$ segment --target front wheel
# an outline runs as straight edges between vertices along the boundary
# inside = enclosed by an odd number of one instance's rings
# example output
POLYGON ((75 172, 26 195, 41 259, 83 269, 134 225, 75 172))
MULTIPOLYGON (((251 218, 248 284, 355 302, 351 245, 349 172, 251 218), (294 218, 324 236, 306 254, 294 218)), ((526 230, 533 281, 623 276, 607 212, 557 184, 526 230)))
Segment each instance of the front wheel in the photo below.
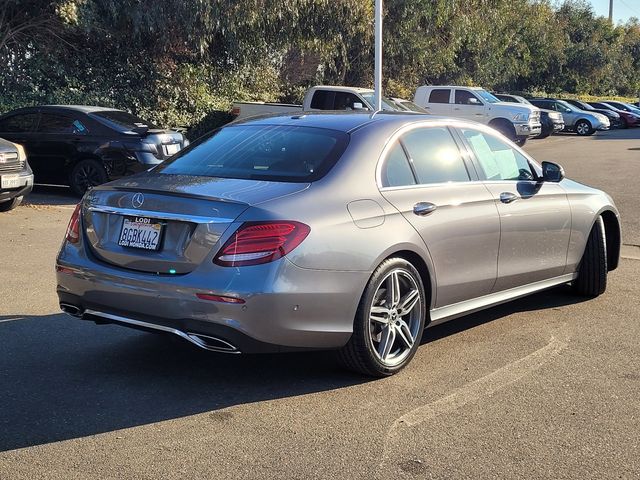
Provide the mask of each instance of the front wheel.
POLYGON ((20 205, 24 197, 20 196, 18 197, 14 197, 13 199, 0 203, 0 212, 6 212, 11 210, 15 208, 20 205))
POLYGON ((603 217, 599 216, 590 233, 580 265, 577 279, 573 283, 573 287, 577 294, 586 296, 595 297, 605 292, 607 283, 607 270, 608 272, 606 238, 603 217))
POLYGON ((423 284, 420 275, 415 267, 405 259, 397 257, 385 260, 374 272, 363 294, 355 317, 353 335, 347 344, 339 351, 339 355, 344 364, 350 369, 370 376, 381 377, 392 375, 407 365, 415 354, 420 343, 424 328, 427 303, 423 284))
POLYGON ((577 134, 581 136, 587 136, 592 135, 595 131, 590 123, 586 120, 581 120, 576 123, 575 129, 577 134))

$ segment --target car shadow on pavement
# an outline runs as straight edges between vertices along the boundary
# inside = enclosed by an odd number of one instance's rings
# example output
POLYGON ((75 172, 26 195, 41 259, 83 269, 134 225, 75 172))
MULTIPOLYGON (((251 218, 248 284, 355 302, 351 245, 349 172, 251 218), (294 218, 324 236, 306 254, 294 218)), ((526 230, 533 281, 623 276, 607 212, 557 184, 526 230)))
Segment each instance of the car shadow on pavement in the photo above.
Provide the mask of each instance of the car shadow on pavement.
MULTIPOLYGON (((65 440, 197 414, 236 405, 326 391, 364 383, 373 380, 344 371, 332 352, 319 352, 237 356, 211 353, 197 349, 177 337, 140 332, 113 325, 100 326, 61 314, 37 316, 0 316, 0 451, 65 440)), ((481 312, 427 330, 422 343, 427 343, 519 311, 541 309, 575 303, 581 300, 564 289, 556 289, 481 312)))
POLYGON ((332 352, 317 352, 245 356, 217 354, 198 349, 177 337, 136 331, 113 325, 96 326, 93 322, 78 320, 63 314, 30 317, 0 316, 0 451, 86 436, 216 410, 230 406, 341 388, 370 381, 366 378, 344 371, 332 352))
POLYGON ((446 337, 519 312, 541 310, 560 307, 574 304, 589 300, 590 298, 574 294, 569 285, 564 285, 528 296, 484 310, 426 329, 421 340, 423 345, 446 337))
POLYGON ((24 199, 24 204, 47 206, 74 206, 78 203, 80 199, 74 196, 69 187, 50 185, 36 184, 33 189, 33 191, 24 199))

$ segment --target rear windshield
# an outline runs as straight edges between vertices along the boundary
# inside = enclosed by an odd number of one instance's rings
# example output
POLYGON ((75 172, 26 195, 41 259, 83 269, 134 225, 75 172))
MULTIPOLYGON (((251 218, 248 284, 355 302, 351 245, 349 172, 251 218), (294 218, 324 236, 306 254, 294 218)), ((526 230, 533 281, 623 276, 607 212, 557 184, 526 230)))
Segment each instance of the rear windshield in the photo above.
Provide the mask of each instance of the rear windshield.
POLYGON ((134 115, 124 111, 114 110, 107 110, 105 111, 92 112, 90 115, 100 121, 100 122, 118 130, 127 131, 137 128, 142 128, 146 127, 150 129, 158 129, 155 125, 145 121, 134 115))
POLYGON ((317 180, 326 174, 338 160, 347 146, 349 137, 346 133, 319 128, 272 125, 232 125, 212 132, 158 167, 153 171, 170 174, 293 182, 307 182, 317 180))

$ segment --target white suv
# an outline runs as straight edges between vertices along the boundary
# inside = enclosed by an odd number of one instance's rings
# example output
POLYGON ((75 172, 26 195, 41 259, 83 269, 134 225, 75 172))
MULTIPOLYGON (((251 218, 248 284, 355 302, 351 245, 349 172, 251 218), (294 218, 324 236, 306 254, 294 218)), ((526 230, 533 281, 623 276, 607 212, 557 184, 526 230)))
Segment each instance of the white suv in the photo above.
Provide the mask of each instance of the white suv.
POLYGON ((431 114, 477 121, 484 124, 488 124, 519 145, 523 145, 529 137, 534 137, 541 134, 540 109, 530 105, 502 102, 490 93, 480 87, 448 86, 421 86, 417 90, 413 101, 431 114))

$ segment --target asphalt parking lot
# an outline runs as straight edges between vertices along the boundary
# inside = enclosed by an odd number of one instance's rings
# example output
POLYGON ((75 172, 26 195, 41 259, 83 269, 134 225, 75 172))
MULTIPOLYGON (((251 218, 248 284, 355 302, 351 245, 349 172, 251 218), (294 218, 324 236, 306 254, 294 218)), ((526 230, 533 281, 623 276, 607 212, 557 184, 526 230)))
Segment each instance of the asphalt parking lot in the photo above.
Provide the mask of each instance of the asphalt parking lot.
POLYGON ((384 380, 372 380, 344 372, 330 353, 248 356, 226 356, 199 351, 177 339, 80 321, 58 313, 53 261, 75 201, 65 189, 39 187, 26 204, 0 218, 0 479, 217 478, 251 479, 370 478, 639 478, 640 470, 640 228, 638 181, 640 177, 640 129, 608 132, 584 139, 568 134, 528 143, 525 149, 538 159, 560 162, 569 177, 606 190, 615 199, 623 218, 623 258, 618 269, 610 274, 608 292, 593 301, 575 296, 564 286, 429 329, 413 362, 400 374, 384 380))

